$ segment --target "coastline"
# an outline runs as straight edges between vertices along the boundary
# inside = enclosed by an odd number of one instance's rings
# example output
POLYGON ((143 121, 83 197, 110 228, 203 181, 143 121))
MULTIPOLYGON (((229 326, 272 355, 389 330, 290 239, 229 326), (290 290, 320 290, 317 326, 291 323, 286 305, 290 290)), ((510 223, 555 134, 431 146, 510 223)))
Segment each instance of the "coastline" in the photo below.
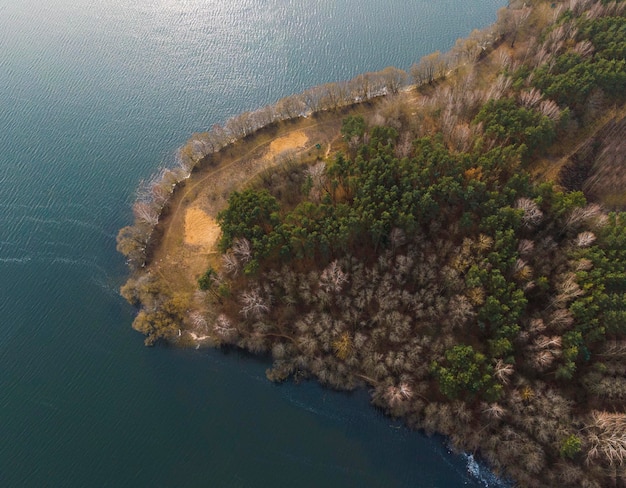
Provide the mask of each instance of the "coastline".
MULTIPOLYGON (((412 70, 427 71, 427 75, 421 77, 411 74, 414 83, 407 83, 410 74, 392 65, 380 71, 361 74, 348 81, 332 82, 309 88, 303 92, 282 98, 275 103, 250 112, 244 112, 229 119, 222 125, 216 124, 207 131, 193 134, 187 142, 177 150, 173 168, 163 167, 146 180, 140 182, 133 207, 134 223, 121 230, 118 236, 118 251, 125 256, 131 271, 144 268, 150 260, 151 251, 159 245, 159 221, 168 213, 170 200, 198 168, 214 165, 222 153, 226 153, 238 144, 265 132, 272 132, 282 125, 327 113, 347 114, 353 109, 382 99, 412 92, 422 86, 430 86, 439 80, 448 77, 457 71, 481 61, 490 51, 497 48, 504 38, 505 28, 503 19, 498 19, 495 23, 481 30, 475 29, 467 38, 458 40, 455 46, 443 55, 438 51, 424 57, 413 65, 412 70), (431 67, 435 55, 439 68, 431 67), (126 241, 127 245, 119 244, 119 240, 126 241)), ((499 12, 508 11, 504 6, 499 12)))
MULTIPOLYGON (((533 49, 533 37, 521 35, 518 30, 526 21, 551 18, 554 23, 561 12, 550 16, 550 3, 537 1, 536 11, 525 6, 508 19, 507 28, 516 27, 506 35, 492 26, 481 38, 491 40, 492 51, 478 41, 479 34, 458 44, 457 52, 464 52, 474 63, 456 65, 452 68, 441 61, 441 54, 427 55, 414 69, 413 77, 421 83, 403 90, 387 85, 383 88, 370 90, 369 77, 361 75, 351 82, 314 88, 298 96, 288 97, 274 106, 238 116, 207 134, 194 136, 179 152, 179 169, 164 176, 152 184, 148 193, 157 196, 159 202, 148 212, 150 205, 144 199, 136 212, 142 233, 151 224, 145 240, 143 260, 137 260, 136 271, 121 291, 131 303, 143 305, 133 327, 148 336, 146 343, 150 345, 159 340, 189 347, 233 345, 258 353, 271 351, 277 363, 267 374, 271 380, 280 381, 307 369, 323 383, 340 390, 366 386, 374 389, 372 401, 392 416, 405 418, 413 427, 450 436, 453 444, 471 452, 481 452, 495 468, 514 469, 511 459, 523 455, 527 474, 515 469, 516 478, 528 481, 549 462, 555 463, 550 454, 545 462, 540 451, 555 452, 562 458, 548 475, 555 476, 566 468, 571 479, 581 479, 572 461, 581 450, 580 432, 576 433, 569 427, 563 427, 568 436, 543 442, 533 429, 518 429, 523 434, 504 439, 512 446, 506 460, 487 449, 483 453, 484 441, 461 430, 453 416, 470 421, 475 414, 492 432, 492 437, 498 439, 507 432, 501 429, 512 428, 502 419, 510 417, 515 402, 526 405, 537 403, 536 409, 544 409, 543 400, 553 398, 557 410, 570 413, 571 407, 563 392, 554 393, 548 380, 519 378, 512 387, 509 378, 515 369, 515 360, 501 356, 493 366, 481 366, 500 383, 499 390, 487 391, 487 386, 475 387, 486 391, 481 404, 470 395, 450 402, 444 398, 452 395, 451 390, 433 394, 432 383, 450 373, 445 364, 454 361, 449 351, 466 354, 468 348, 453 348, 445 352, 432 348, 437 359, 420 374, 421 382, 414 380, 397 382, 389 370, 397 367, 387 361, 384 381, 373 374, 356 374, 350 379, 343 362, 352 358, 357 340, 363 343, 372 338, 348 331, 338 332, 331 338, 319 339, 323 341, 322 352, 328 356, 330 369, 299 359, 301 366, 286 363, 284 350, 313 348, 281 327, 276 330, 263 322, 267 306, 261 303, 259 286, 239 299, 245 306, 240 312, 235 311, 236 302, 225 287, 228 263, 220 260, 216 227, 222 211, 230 204, 230 194, 249 188, 268 186, 287 181, 300 171, 307 175, 311 189, 322 192, 323 182, 316 187, 317 167, 323 169, 334 155, 357 153, 361 148, 343 134, 342 119, 360 116, 373 125, 398 123, 400 128, 408 114, 418 116, 421 126, 411 128, 419 136, 427 138, 436 127, 453 155, 471 150, 474 139, 484 128, 460 121, 461 116, 445 109, 446 105, 461 105, 457 100, 473 105, 468 110, 473 121, 480 109, 485 124, 489 123, 489 114, 480 108, 491 102, 492 113, 499 109, 496 101, 515 89, 502 72, 513 73, 521 67, 520 59, 533 49), (240 329, 225 314, 213 311, 223 305, 223 299, 227 304, 226 311, 249 323, 240 329), (294 104, 299 108, 286 119, 272 119, 280 106, 293 110, 294 104), (463 83, 470 79, 476 91, 463 93, 463 83), (205 270, 209 282, 206 288, 197 288, 205 270), (511 398, 499 404, 500 391, 508 390, 511 398), (419 413, 410 414, 409 403, 420 404, 419 413), (337 93, 351 93, 343 106, 337 93), (277 340, 275 346, 269 345, 269 336, 277 340), (311 109, 306 114, 301 111, 303 106, 311 109), (518 439, 524 439, 524 453, 518 439)), ((526 157, 532 169, 539 173, 550 165, 552 172, 556 171, 555 160, 562 166, 573 154, 566 145, 576 140, 578 132, 567 133, 560 127, 565 142, 538 155, 521 148, 513 164, 520 166, 526 157)), ((539 107, 539 97, 533 103, 531 90, 518 95, 521 105, 539 112, 555 126, 565 120, 564 112, 549 99, 539 107)), ((463 242, 457 261, 449 265, 467 274, 471 260, 494 244, 488 235, 483 243, 463 242)), ((565 338, 538 335, 534 346, 520 343, 531 351, 547 347, 546 353, 560 361, 566 354, 560 350, 565 338)), ((532 268, 519 258, 513 281, 526 282, 525 293, 533 289, 532 268)), ((234 264, 229 279, 243 288, 255 273, 239 267, 240 262, 234 264)), ((343 259, 339 265, 338 278, 344 273, 352 278, 362 269, 353 261, 343 259)), ((471 294, 467 292, 471 305, 459 300, 457 309, 482 306, 486 297, 471 294)), ((523 198, 515 202, 515 211, 530 212, 537 203, 523 198)), ((526 337, 532 337, 545 329, 544 322, 529 321, 526 337)), ((550 279, 556 282, 556 289, 564 288, 565 273, 555 270, 550 279)), ((578 296, 577 292, 570 296, 556 296, 555 301, 561 309, 578 296)), ((405 144, 397 143, 396 154, 411 154, 411 143, 407 140, 405 144)), ((466 169, 466 177, 486 178, 479 167, 466 169)), ((486 357, 478 352, 471 360, 483 365, 486 357)), ((270 277, 268 288, 280 286, 280 280, 270 277)), ((548 214, 545 206, 535 211, 537 215, 548 214)), ((588 422, 599 422, 590 410, 588 422)), ((534 23, 530 32, 538 32, 542 29, 534 23)), ((562 375, 566 364, 552 374, 562 375)), ((392 251, 405 246, 401 239, 392 251)), ((302 331, 313 324, 295 326, 302 331)), ((310 193, 313 203, 321 198, 310 193)), ((431 346, 425 342, 418 346, 425 349, 431 346)), ((529 261, 527 249, 520 252, 529 261)), ((568 243, 563 249, 564 253, 573 245, 568 243)), ((563 198, 547 192, 550 198, 563 198)), ((231 253, 249 253, 250 249, 231 253)), ((591 429, 601 425, 589 423, 591 429)), ((475 341, 473 347, 483 347, 475 341)), ((505 348, 514 346, 503 343, 505 348)), ((592 229, 597 235, 598 227, 592 229)))

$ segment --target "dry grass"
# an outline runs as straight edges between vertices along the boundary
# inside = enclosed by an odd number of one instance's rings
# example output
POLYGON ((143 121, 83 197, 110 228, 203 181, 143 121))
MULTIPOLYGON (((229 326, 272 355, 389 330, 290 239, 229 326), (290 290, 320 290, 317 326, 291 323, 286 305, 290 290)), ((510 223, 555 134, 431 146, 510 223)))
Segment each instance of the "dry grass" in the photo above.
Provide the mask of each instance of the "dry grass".
POLYGON ((269 149, 266 157, 269 159, 274 158, 283 153, 290 151, 296 151, 305 147, 309 139, 307 135, 302 131, 295 131, 285 136, 279 137, 270 143, 269 149))
POLYGON ((196 246, 201 253, 209 253, 217 251, 216 246, 220 233, 220 229, 215 219, 198 207, 191 207, 186 210, 185 217, 185 226, 184 241, 185 245, 196 246))

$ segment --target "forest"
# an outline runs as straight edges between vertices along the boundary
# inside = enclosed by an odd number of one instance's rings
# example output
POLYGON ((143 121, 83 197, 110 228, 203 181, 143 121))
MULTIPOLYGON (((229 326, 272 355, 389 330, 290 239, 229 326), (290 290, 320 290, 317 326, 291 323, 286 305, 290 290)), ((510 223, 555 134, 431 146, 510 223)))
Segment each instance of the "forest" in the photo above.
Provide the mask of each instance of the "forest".
MULTIPOLYGON (((345 94, 353 104, 372 96, 385 98, 369 116, 345 112, 336 149, 329 155, 311 154, 285 161, 280 170, 262 174, 228 196, 228 205, 219 212, 219 259, 211 261, 198 277, 195 293, 203 306, 190 312, 189 300, 166 290, 156 275, 141 271, 151 263, 144 231, 151 215, 158 228, 158 210, 167 204, 135 206, 140 223, 122 230, 118 245, 137 270, 121 292, 140 308, 134 327, 147 335, 149 344, 163 339, 174 343, 181 327, 200 332, 215 346, 240 348, 272 358, 267 377, 275 382, 314 379, 335 390, 370 389, 372 404, 416 429, 446 435, 455 449, 475 453, 503 477, 520 486, 626 486, 626 222, 625 201, 607 209, 583 191, 568 188, 568 157, 600 126, 626 113, 626 4, 621 1, 574 0, 561 2, 534 1, 502 10, 495 26, 459 42, 450 53, 428 55, 410 69, 413 85, 407 89, 400 70, 387 70, 385 76, 359 78, 344 94, 328 87, 307 93, 311 111, 341 111, 345 94), (383 88, 366 87, 365 80, 384 80, 383 88)), ((215 152, 197 149, 212 136, 197 135, 186 148, 189 171, 215 152)))

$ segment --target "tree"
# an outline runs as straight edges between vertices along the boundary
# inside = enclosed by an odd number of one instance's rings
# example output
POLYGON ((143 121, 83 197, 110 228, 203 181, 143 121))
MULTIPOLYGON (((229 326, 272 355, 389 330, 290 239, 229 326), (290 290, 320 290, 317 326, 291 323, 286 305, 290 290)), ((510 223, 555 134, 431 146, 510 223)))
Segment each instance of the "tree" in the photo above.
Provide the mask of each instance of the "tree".
POLYGON ((263 237, 270 233, 279 222, 277 212, 279 208, 278 201, 266 190, 255 190, 249 189, 242 192, 233 192, 229 198, 227 208, 218 214, 217 219, 222 231, 222 236, 219 246, 223 253, 233 245, 235 238, 244 238, 250 241, 255 251, 261 250, 263 246, 263 237))
POLYGON ((394 94, 398 94, 401 87, 405 84, 407 76, 406 72, 400 69, 391 66, 384 69, 379 73, 389 93, 394 94))
POLYGON ((275 109, 279 117, 283 119, 290 119, 298 117, 304 114, 306 107, 305 103, 303 100, 303 96, 299 95, 291 95, 280 100, 276 105, 275 109))
POLYGON ((335 293, 339 293, 348 280, 348 275, 341 268, 337 260, 328 265, 322 273, 320 279, 320 287, 328 292, 335 293))
POLYGON ((411 74, 416 84, 421 85, 427 83, 431 84, 438 78, 445 76, 447 65, 439 50, 422 57, 419 63, 415 64, 411 67, 411 74))
POLYGON ((526 23, 532 12, 532 8, 528 7, 527 8, 525 3, 523 8, 517 9, 510 8, 500 10, 499 14, 498 23, 503 30, 502 34, 507 35, 512 33, 511 48, 513 48, 517 38, 519 31, 525 23, 526 23))
POLYGON ((552 142, 556 134, 554 122, 548 117, 536 111, 523 107, 518 107, 513 99, 504 98, 497 100, 489 100, 482 108, 474 120, 475 123, 482 123, 485 134, 493 138, 496 143, 503 144, 510 144, 518 147, 525 146, 523 152, 525 156, 531 155, 548 147, 552 142))
POLYGON ((138 226, 126 226, 120 230, 117 236, 117 250, 126 257, 129 265, 135 268, 143 266, 146 259, 146 247, 148 243, 149 233, 146 229, 138 226))
POLYGON ((582 440, 577 435, 573 434, 563 440, 560 447, 560 454, 562 458, 567 458, 572 459, 581 451, 582 447, 582 440))
POLYGON ((493 369, 487 362, 487 358, 482 353, 475 351, 471 345, 456 345, 445 352, 445 364, 433 363, 431 369, 438 381, 440 391, 449 398, 457 398, 465 395, 472 396, 481 395, 490 401, 497 400, 501 394, 502 386, 493 382, 493 369))
POLYGON ((150 346, 155 344, 160 339, 171 340, 181 328, 184 318, 184 311, 188 305, 187 301, 181 297, 176 296, 162 303, 157 310, 153 311, 141 310, 133 323, 133 328, 138 331, 146 335, 145 344, 150 346))
POLYGON ((359 115, 360 116, 350 116, 345 118, 342 122, 341 134, 342 134, 344 140, 348 142, 354 141, 358 144, 361 144, 366 129, 366 125, 365 121, 363 117, 359 115))

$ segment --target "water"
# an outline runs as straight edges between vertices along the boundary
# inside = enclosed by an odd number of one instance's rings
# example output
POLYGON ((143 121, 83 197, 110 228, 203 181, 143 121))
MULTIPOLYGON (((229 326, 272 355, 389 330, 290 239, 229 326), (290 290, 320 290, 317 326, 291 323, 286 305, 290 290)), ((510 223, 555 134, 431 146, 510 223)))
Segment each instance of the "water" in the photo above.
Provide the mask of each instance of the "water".
POLYGON ((492 22, 503 0, 371 1, 211 0, 0 0, 0 487, 76 486, 357 487, 436 487, 483 486, 468 470, 465 458, 450 456, 440 441, 409 432, 368 406, 367 393, 343 395, 325 391, 313 384, 276 386, 264 380, 265 363, 245 356, 214 351, 181 351, 160 347, 148 349, 130 326, 134 312, 116 293, 127 272, 114 247, 116 230, 131 221, 130 205, 137 182, 171 159, 172 152, 191 134, 242 111, 257 108, 315 84, 349 79, 359 73, 394 65, 406 69, 428 51, 448 49, 456 39, 492 22))

